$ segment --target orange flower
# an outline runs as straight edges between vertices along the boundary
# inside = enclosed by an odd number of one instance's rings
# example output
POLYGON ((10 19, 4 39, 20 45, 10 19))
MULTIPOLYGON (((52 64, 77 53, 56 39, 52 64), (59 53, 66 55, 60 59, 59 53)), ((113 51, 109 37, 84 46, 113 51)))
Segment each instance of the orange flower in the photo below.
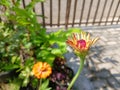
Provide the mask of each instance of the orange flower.
POLYGON ((98 38, 92 39, 90 39, 90 34, 88 34, 85 32, 81 32, 80 34, 76 33, 75 35, 75 33, 69 38, 67 38, 69 39, 65 42, 75 50, 81 53, 82 52, 87 52, 88 50, 91 46, 92 45, 98 40, 98 38))
POLYGON ((35 77, 39 78, 38 79, 42 78, 46 78, 52 73, 52 69, 48 63, 44 62, 36 62, 38 63, 34 64, 32 71, 35 77))

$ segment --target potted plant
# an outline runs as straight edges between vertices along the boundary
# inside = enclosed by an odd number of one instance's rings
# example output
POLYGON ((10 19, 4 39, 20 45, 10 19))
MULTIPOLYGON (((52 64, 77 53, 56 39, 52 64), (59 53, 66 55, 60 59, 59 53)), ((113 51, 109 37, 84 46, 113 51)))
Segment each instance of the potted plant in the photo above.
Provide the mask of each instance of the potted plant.
MULTIPOLYGON (((3 18, 5 19, 0 21, 0 71, 1 82, 7 83, 9 87, 9 90, 16 90, 30 88, 28 89, 32 89, 49 90, 51 86, 52 87, 58 88, 60 83, 61 83, 61 78, 63 79, 67 78, 69 82, 72 75, 72 70, 64 64, 65 60, 63 56, 67 51, 66 50, 66 40, 69 35, 74 32, 79 32, 82 30, 76 29, 70 29, 66 31, 60 30, 56 32, 47 33, 45 28, 44 28, 39 24, 37 20, 37 16, 42 16, 40 15, 36 15, 33 11, 33 9, 36 3, 44 1, 42 0, 34 0, 29 3, 25 8, 21 8, 20 6, 21 0, 13 1, 15 0, 0 0, 0 5, 4 7, 4 11, 1 15, 1 16, 2 20, 3 18), (42 68, 44 73, 47 73, 42 76, 42 72, 41 70, 38 74, 37 70, 37 66, 39 70, 42 68), (57 84, 54 81, 55 77, 58 81, 57 84), (58 64, 62 65, 58 68, 56 68, 58 64), (55 84, 58 85, 58 87, 53 85, 51 84, 55 84), (70 76, 66 76, 69 72, 70 76), (64 69, 60 67, 64 66, 64 69), (63 70, 63 72, 60 71, 63 70)), ((65 85, 61 86, 62 87, 65 85)))
MULTIPOLYGON (((0 25, 0 74, 1 82, 8 85, 9 89, 10 90, 27 90, 25 89, 34 90, 70 90, 80 73, 83 67, 84 63, 85 56, 86 56, 91 45, 95 43, 97 39, 98 38, 91 40, 89 34, 88 35, 81 30, 77 28, 72 28, 65 31, 64 30, 60 30, 56 32, 47 33, 46 29, 40 24, 39 24, 37 20, 37 16, 43 16, 41 15, 36 15, 33 10, 35 4, 39 2, 43 2, 43 0, 32 0, 25 8, 21 8, 20 6, 21 0, 13 1, 15 0, 1 0, 0 5, 4 7, 4 11, 1 15, 1 18, 4 18, 4 20, 1 20, 0 25), (67 51, 66 49, 67 45, 71 46, 75 51, 76 56, 77 55, 82 59, 80 63, 81 63, 80 68, 78 71, 77 76, 76 74, 74 79, 73 77, 74 75, 72 69, 68 67, 65 63, 65 61, 64 54, 68 52, 67 51), (82 33, 80 34, 74 34, 72 33, 82 33)), ((43 18, 45 17, 40 17, 43 18)))

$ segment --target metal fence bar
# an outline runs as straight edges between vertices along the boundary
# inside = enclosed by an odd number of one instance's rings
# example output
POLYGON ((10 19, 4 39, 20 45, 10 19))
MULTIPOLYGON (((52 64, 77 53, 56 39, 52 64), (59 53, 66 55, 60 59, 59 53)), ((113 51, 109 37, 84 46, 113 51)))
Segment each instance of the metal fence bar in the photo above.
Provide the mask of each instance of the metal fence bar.
POLYGON ((91 9, 93 1, 94 0, 91 0, 90 3, 90 4, 87 17, 86 25, 88 25, 88 21, 90 16, 91 9))
MULTIPOLYGON (((100 22, 101 22, 104 14, 107 2, 107 0, 105 0, 104 7, 103 5, 103 10, 100 18, 100 22)), ((100 25, 102 23, 97 24, 100 25)))
POLYGON ((26 5, 25 4, 25 0, 22 0, 23 6, 24 9, 26 5))
POLYGON ((59 0, 58 3, 58 25, 56 26, 60 26, 60 19, 61 7, 61 0, 59 0))
POLYGON ((35 9, 36 8, 33 8, 33 12, 36 12, 35 9))
POLYGON ((75 0, 74 5, 74 9, 73 16, 72 27, 74 26, 75 18, 76 13, 77 1, 79 0, 75 0))
POLYGON ((83 13, 85 5, 85 0, 83 0, 82 6, 81 17, 80 15, 79 27, 81 25, 82 17, 83 17, 83 13))
POLYGON ((12 2, 15 6, 15 1, 13 0, 12 1, 12 2))
POLYGON ((116 7, 112 20, 111 23, 112 25, 115 18, 118 8, 120 4, 120 0, 119 0, 116 7))
POLYGON ((0 21, 1 23, 2 19, 0 16, 0 21))
POLYGON ((98 0, 97 5, 97 7, 95 13, 93 20, 93 23, 92 23, 94 26, 95 22, 97 16, 98 10, 100 3, 101 0, 98 0))
POLYGON ((120 20, 120 16, 119 15, 117 22, 116 20, 117 25, 120 20))
POLYGON ((65 24, 65 28, 68 28, 69 18, 70 10, 71 4, 71 0, 67 0, 67 2, 66 13, 65 24))
MULTIPOLYGON (((118 10, 120 9, 120 0, 114 1, 116 0, 89 0, 89 2, 87 2, 87 0, 59 0, 55 2, 57 7, 58 7, 57 11, 53 11, 53 5, 55 5, 53 1, 54 0, 50 0, 48 1, 50 6, 48 7, 43 4, 46 2, 42 2, 41 5, 41 12, 44 18, 42 18, 42 23, 43 27, 49 26, 52 27, 53 25, 57 25, 59 27, 60 25, 64 25, 66 29, 70 24, 73 28, 75 25, 76 24, 80 26, 84 24, 86 27, 89 24, 93 25, 97 24, 98 25, 104 25, 102 24, 103 22, 105 26, 106 25, 108 24, 106 23, 115 24, 119 24, 120 20, 120 16, 119 16, 120 14, 118 10), (49 17, 50 20, 47 22, 45 18, 45 14, 46 10, 49 10, 50 11, 48 15, 46 12, 46 16, 49 17), (53 17, 54 12, 57 13, 57 22, 53 22, 55 21, 53 17), (62 3, 65 1, 64 5, 63 6, 66 6, 65 14, 62 9, 63 9, 62 5, 62 3), (72 17, 69 15, 73 15, 72 18, 72 22, 69 22, 69 17, 72 17), (79 6, 80 8, 79 10, 78 6, 78 2, 81 2, 81 6, 79 6), (95 12, 92 15, 92 11, 94 7, 95 12), (99 11, 101 7, 102 11, 100 13, 99 11), (78 17, 79 14, 79 18, 80 19, 76 20, 78 17), (65 22, 61 22, 61 20, 64 20, 65 22), (70 14, 71 10, 73 10, 72 14, 71 12, 70 14), (80 14, 76 12, 80 11, 80 14), (65 21, 64 19, 64 15, 66 16, 65 17, 65 21), (62 17, 61 14, 63 14, 64 14, 62 17), (72 7, 71 9, 71 5, 73 5, 72 7), (92 16, 93 18, 91 18, 91 14, 92 16), (99 5, 104 4, 101 6, 99 5), (84 11, 86 10, 87 12, 84 11), (110 18, 111 20, 108 19, 110 18), (113 11, 113 15, 112 13, 113 11), (106 12, 106 16, 105 14, 106 12), (92 19, 92 21, 90 20, 92 19), (66 2, 67 1, 67 4, 66 2), (87 6, 88 5, 90 6, 87 6), (86 14, 88 15, 85 15, 86 14), (87 17, 84 17, 85 16, 87 17), (103 20, 104 19, 106 20, 103 20)), ((25 8, 27 3, 26 0, 22 0, 22 4, 23 8, 25 8)), ((37 9, 35 8, 32 10, 36 13, 35 11, 37 9)))
POLYGON ((120 16, 119 15, 117 22, 116 20, 117 25, 120 20, 120 16))
MULTIPOLYGON (((96 21, 96 23, 105 23, 105 21, 99 22, 100 21, 96 21)), ((81 24, 86 24, 86 22, 81 22, 81 24)), ((49 26, 50 24, 51 23, 47 23, 45 24, 49 26)), ((72 25, 71 21, 69 24, 68 22, 68 25, 72 25)), ((75 22, 74 24, 79 24, 79 22, 75 22)), ((65 23, 61 23, 60 25, 65 25, 65 23)), ((51 25, 55 25, 55 26, 59 24, 54 24, 54 23, 51 25)), ((92 22, 88 22, 92 24, 94 22, 90 21, 92 22)), ((109 24, 111 21, 108 21, 109 24)), ((117 21, 112 21, 115 22, 117 21)), ((120 21, 120 20, 119 19, 119 21, 120 21)))
POLYGON ((42 20, 43 27, 46 27, 45 20, 45 16, 44 9, 45 11, 44 7, 44 3, 42 1, 41 5, 41 9, 43 17, 42 20))
POLYGON ((113 5, 114 0, 112 0, 109 10, 107 16, 105 24, 106 26, 110 15, 111 9, 113 5))
POLYGON ((50 0, 50 25, 52 28, 52 0, 50 0))
MULTIPOLYGON (((35 6, 33 9, 33 12, 35 12, 35 6)), ((30 0, 33 1, 35 0, 30 0)))

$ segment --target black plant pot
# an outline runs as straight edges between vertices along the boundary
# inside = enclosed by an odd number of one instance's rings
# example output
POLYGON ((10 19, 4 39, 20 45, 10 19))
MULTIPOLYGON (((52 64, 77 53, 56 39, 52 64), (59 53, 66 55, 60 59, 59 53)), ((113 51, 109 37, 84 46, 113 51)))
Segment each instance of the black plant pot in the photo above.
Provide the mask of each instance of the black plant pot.
POLYGON ((7 82, 8 77, 9 78, 13 78, 13 76, 17 76, 18 74, 17 72, 16 74, 16 69, 14 70, 3 72, 0 73, 0 82, 7 82))
POLYGON ((54 65, 52 75, 50 77, 50 82, 49 86, 52 87, 53 90, 67 90, 68 85, 73 77, 74 76, 73 71, 72 69, 67 66, 66 67, 65 60, 58 57, 57 57, 54 62, 54 65))
MULTIPOLYGON (((58 57, 54 60, 54 61, 53 65, 54 63, 53 68, 52 75, 49 77, 50 81, 49 85, 52 89, 53 90, 67 90, 68 85, 73 77, 74 76, 73 71, 72 69, 68 67, 65 63, 66 63, 65 60, 58 57)), ((16 69, 8 72, 4 72, 0 73, 0 82, 2 82, 7 83, 7 79, 10 78, 12 79, 13 78, 18 76, 19 75, 19 71, 18 73, 16 73, 16 69)), ((30 83, 25 87, 20 87, 20 90, 37 90, 33 88, 30 83)))

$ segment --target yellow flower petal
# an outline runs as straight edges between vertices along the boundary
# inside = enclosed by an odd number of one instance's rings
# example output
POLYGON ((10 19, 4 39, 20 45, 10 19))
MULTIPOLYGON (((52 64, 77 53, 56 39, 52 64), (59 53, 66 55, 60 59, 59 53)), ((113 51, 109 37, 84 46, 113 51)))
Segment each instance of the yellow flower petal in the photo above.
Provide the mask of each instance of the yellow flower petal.
POLYGON ((32 71, 35 77, 39 78, 38 79, 42 78, 46 78, 52 73, 52 69, 48 63, 44 62, 36 62, 38 63, 34 64, 32 71))
POLYGON ((97 40, 99 40, 98 36, 97 38, 93 39, 92 44, 95 44, 97 40))

